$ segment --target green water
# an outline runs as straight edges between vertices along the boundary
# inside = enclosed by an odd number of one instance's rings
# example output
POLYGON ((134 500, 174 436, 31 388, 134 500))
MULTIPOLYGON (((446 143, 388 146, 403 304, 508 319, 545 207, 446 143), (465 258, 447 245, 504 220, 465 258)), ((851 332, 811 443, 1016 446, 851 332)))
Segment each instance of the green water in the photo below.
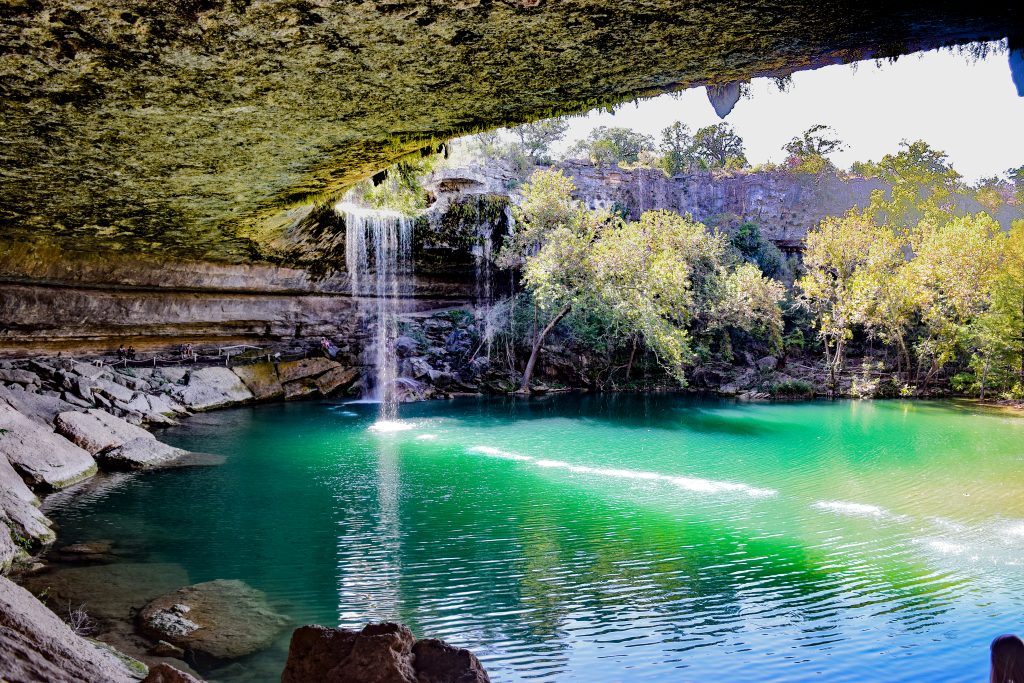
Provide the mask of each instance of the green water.
MULTIPOLYGON (((200 415, 161 437, 179 446, 229 456, 223 467, 124 476, 50 503, 64 542, 111 537, 144 561, 181 563, 193 582, 236 577, 264 591, 297 623, 358 626, 369 620, 399 619, 421 636, 437 636, 477 652, 495 681, 805 681, 978 681, 987 677, 987 643, 998 633, 1024 630, 1024 419, 939 403, 875 402, 743 404, 670 396, 564 396, 538 400, 466 400, 403 405, 400 416, 405 432, 373 432, 377 406, 321 402, 264 406, 200 415)), ((221 681, 275 681, 287 650, 287 632, 274 648, 207 675, 221 681)))

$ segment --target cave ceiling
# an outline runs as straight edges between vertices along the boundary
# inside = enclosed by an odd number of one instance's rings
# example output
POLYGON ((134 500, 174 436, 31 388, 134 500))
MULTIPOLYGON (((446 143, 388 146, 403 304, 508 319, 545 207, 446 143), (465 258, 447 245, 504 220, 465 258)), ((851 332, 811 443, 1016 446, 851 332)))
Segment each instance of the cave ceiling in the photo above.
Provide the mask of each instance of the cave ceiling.
POLYGON ((115 1, 0 0, 0 229, 6 239, 59 239, 84 249, 118 250, 237 262, 281 259, 285 234, 313 203, 326 201, 405 155, 461 134, 700 85, 718 85, 866 58, 892 57, 926 48, 1018 35, 1024 9, 1021 2, 737 0, 450 0, 446 1, 212 0, 115 1))

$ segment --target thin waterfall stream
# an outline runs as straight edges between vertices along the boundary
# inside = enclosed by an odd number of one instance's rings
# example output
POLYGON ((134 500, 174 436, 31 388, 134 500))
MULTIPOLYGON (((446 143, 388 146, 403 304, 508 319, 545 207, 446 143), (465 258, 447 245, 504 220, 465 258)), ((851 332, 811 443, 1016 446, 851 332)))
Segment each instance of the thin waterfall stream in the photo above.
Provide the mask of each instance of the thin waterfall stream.
POLYGON ((396 420, 398 400, 396 389, 398 370, 394 345, 398 334, 398 319, 406 296, 411 292, 413 279, 412 242, 414 219, 396 212, 367 209, 342 201, 334 209, 345 218, 346 230, 346 265, 351 285, 351 294, 358 300, 360 318, 372 328, 370 343, 364 353, 367 363, 373 370, 365 377, 363 399, 380 402, 380 418, 383 423, 396 420))

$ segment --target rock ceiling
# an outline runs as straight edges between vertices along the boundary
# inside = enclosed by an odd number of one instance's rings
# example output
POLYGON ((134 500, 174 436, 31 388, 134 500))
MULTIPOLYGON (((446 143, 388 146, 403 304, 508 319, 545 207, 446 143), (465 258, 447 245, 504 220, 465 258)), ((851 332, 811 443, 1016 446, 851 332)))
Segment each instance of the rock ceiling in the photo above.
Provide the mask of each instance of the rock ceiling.
POLYGON ((53 236, 85 249, 122 250, 232 261, 273 259, 280 255, 281 237, 309 203, 324 201, 404 155, 460 134, 703 84, 723 85, 759 75, 785 75, 791 71, 864 58, 893 56, 929 47, 1017 35, 1024 10, 1019 2, 907 0, 823 2, 819 0, 450 0, 439 1, 273 0, 0 0, 0 229, 7 240, 53 236))

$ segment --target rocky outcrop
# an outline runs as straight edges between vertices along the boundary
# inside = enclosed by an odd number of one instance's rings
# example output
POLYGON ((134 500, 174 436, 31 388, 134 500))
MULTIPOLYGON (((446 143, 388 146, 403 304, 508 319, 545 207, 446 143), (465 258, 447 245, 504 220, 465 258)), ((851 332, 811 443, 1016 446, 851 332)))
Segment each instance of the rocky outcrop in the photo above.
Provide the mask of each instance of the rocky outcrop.
POLYGON ((89 453, 27 418, 8 405, 0 405, 0 457, 5 457, 27 483, 42 490, 56 490, 78 482, 96 473, 97 465, 89 453))
POLYGON ((215 367, 206 367, 189 372, 183 386, 175 386, 169 391, 172 396, 192 410, 202 411, 247 402, 253 400, 253 395, 237 375, 227 368, 215 367))
POLYGON ((152 434, 145 430, 129 423, 102 410, 91 409, 85 412, 65 412, 58 415, 54 422, 57 432, 94 456, 101 451, 122 445, 129 441, 137 439, 155 440, 152 434))
POLYGON ((144 437, 139 437, 97 453, 96 460, 104 470, 113 472, 142 470, 158 468, 193 466, 208 466, 221 464, 225 459, 221 456, 189 452, 163 443, 148 435, 144 437))
POLYGON ((12 683, 80 683, 84 681, 102 681, 106 683, 134 683, 145 675, 145 667, 135 662, 135 666, 130 666, 126 659, 81 637, 30 593, 5 578, 0 578, 0 679, 12 683))
POLYGON ((332 629, 320 626, 304 626, 294 631, 281 683, 489 683, 489 677, 480 662, 472 653, 432 639, 416 641, 410 630, 404 626, 392 623, 369 624, 359 632, 345 629, 332 629))
POLYGON ((270 400, 284 397, 284 391, 277 370, 272 363, 257 363, 232 368, 235 373, 257 401, 270 400))
POLYGON ((196 656, 219 660, 235 659, 267 648, 287 623, 287 618, 271 609, 264 594, 237 580, 216 580, 186 587, 153 600, 139 612, 137 622, 140 632, 151 638, 168 642, 196 656))

